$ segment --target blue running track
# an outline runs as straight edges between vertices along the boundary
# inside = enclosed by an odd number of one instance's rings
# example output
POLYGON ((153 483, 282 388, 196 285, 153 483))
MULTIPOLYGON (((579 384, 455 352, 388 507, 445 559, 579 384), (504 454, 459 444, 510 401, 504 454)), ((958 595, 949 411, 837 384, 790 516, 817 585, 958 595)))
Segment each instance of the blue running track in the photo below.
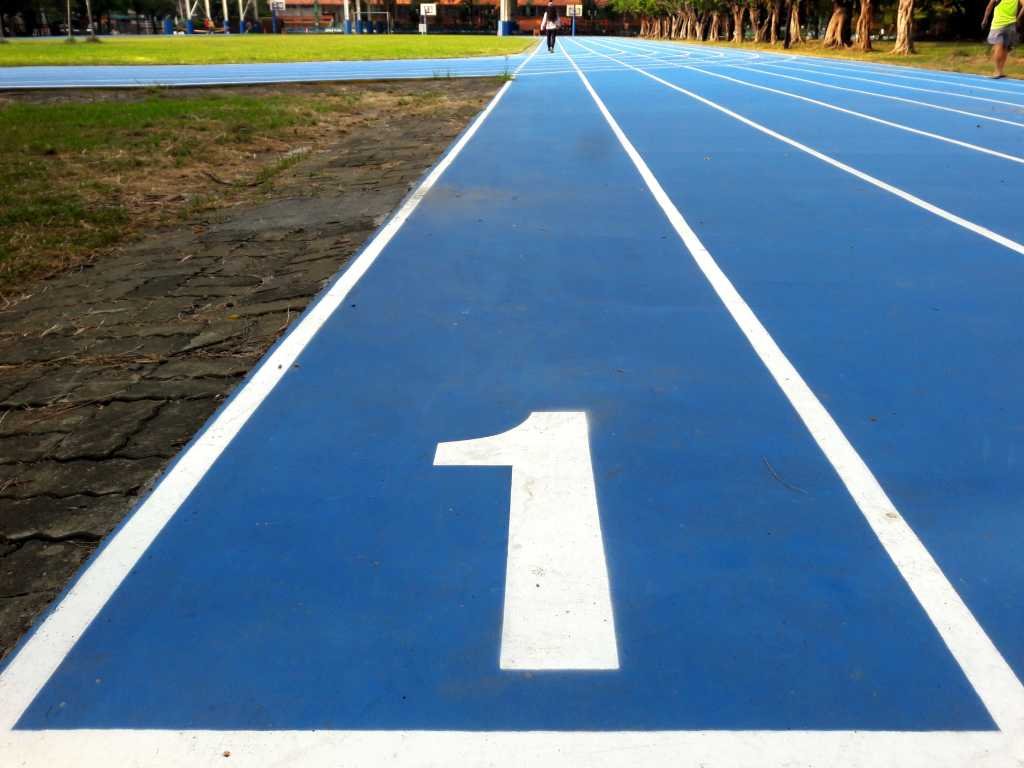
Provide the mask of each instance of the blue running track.
MULTIPOLYGON (((199 435, 0 673, 0 764, 15 766, 680 766, 963 767, 1019 765, 1024 758, 1024 300, 1024 217, 1024 83, 920 70, 614 39, 577 38, 509 62, 518 72, 405 203, 199 435)), ((139 68, 137 82, 239 82, 431 76, 434 62, 139 68)), ((34 69, 20 85, 127 84, 123 67, 72 75, 34 69)), ((444 62, 457 75, 493 73, 504 61, 444 62)))

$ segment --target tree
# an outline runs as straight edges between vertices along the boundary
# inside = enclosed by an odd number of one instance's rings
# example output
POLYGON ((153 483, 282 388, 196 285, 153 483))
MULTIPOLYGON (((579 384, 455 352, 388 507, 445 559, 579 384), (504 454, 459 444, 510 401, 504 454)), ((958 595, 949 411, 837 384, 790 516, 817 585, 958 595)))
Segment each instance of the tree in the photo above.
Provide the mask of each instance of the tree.
POLYGON ((913 24, 914 0, 899 0, 896 25, 896 41, 891 53, 898 55, 909 55, 915 53, 913 42, 913 24))
POLYGON ((731 9, 733 20, 733 29, 732 42, 737 43, 742 43, 744 38, 744 22, 746 10, 746 5, 741 2, 732 2, 731 9))
POLYGON ((720 36, 721 19, 720 12, 716 9, 711 10, 711 18, 708 36, 708 40, 718 40, 720 36))
POLYGON ((871 30, 873 6, 872 0, 860 0, 860 10, 856 26, 857 36, 856 48, 863 52, 872 51, 871 36, 871 30))
POLYGON ((849 24, 849 15, 845 0, 832 0, 832 12, 822 41, 823 47, 834 48, 846 47, 850 45, 849 24))
POLYGON ((787 39, 788 43, 799 43, 803 41, 800 24, 800 0, 789 0, 790 12, 787 39))
POLYGON ((761 4, 760 0, 749 0, 749 13, 753 36, 753 41, 756 43, 762 42, 764 38, 765 28, 761 23, 761 4))
POLYGON ((89 38, 88 38, 90 42, 100 42, 97 36, 92 13, 91 0, 85 0, 87 14, 89 38))

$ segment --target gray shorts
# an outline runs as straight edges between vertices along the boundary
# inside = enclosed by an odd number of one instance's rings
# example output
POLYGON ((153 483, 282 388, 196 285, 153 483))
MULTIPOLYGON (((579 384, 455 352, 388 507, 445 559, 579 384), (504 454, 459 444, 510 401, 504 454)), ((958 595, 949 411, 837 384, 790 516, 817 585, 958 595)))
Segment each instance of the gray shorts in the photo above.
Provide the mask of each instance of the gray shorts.
POLYGON ((998 28, 992 28, 986 41, 992 45, 1003 44, 1007 50, 1011 50, 1018 44, 1018 35, 1015 23, 998 28))

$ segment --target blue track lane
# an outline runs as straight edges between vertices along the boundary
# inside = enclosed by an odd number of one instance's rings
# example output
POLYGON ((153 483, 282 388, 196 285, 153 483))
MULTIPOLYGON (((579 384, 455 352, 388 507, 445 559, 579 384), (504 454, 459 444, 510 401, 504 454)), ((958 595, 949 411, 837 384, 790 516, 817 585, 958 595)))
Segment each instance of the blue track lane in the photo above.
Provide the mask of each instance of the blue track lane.
MULTIPOLYGON (((1021 284, 1024 268, 1022 256, 984 240, 635 73, 624 71, 591 74, 595 86, 703 239, 865 456, 934 554, 1020 674, 1024 674, 1024 613, 1009 607, 1024 604, 1024 590, 1013 565, 1024 528, 1019 511, 1024 497, 1020 383, 1024 378, 1021 284)), ((842 159, 933 200, 943 199, 964 214, 1001 210, 1008 234, 1021 230, 1012 211, 1019 197, 1021 171, 993 159, 892 130, 882 138, 860 120, 776 96, 770 102, 755 92, 693 72, 659 70, 659 76, 766 123, 823 151, 843 150, 842 159), (975 163, 931 187, 906 170, 905 162, 921 174, 940 152, 944 163, 975 163), (983 174, 986 167, 1012 191, 1005 196, 969 194, 963 173, 983 174), (876 148, 858 142, 870 131, 876 148)))
MULTIPOLYGON (((193 491, 17 719, 16 730, 121 729, 225 731, 996 731, 993 716, 818 445, 694 262, 561 49, 531 58, 489 117, 193 491), (433 467, 436 444, 503 433, 538 411, 586 411, 620 664, 612 670, 500 670, 511 475, 507 467, 433 467)), ((716 77, 711 72, 807 96, 944 136, 1016 155, 1020 128, 782 78, 793 60, 630 41, 584 40, 563 42, 662 187, 872 471, 1017 677, 1024 675, 1024 540, 1023 255, 853 176, 625 66, 640 68, 1012 240, 1020 240, 1021 165, 716 77)), ((880 80, 917 76, 941 80, 920 85, 984 95, 980 78, 838 64, 811 65, 880 80)), ((853 753, 832 759, 809 753, 806 765, 892 765, 896 757, 858 763, 853 753)))

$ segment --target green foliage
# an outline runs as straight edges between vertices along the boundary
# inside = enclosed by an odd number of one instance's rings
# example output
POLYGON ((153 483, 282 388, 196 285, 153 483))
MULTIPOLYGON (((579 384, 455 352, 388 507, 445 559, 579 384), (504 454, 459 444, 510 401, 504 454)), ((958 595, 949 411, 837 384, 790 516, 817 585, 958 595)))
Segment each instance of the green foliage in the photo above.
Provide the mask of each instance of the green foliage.
MULTIPOLYGON (((155 88, 137 100, 66 101, 55 103, 10 103, 0 108, 0 228, 0 290, 32 274, 42 274, 121 239, 132 222, 118 190, 119 174, 143 172, 149 168, 194 166, 205 162, 208 146, 248 148, 258 137, 277 136, 294 125, 316 123, 316 115, 352 111, 361 101, 355 93, 322 99, 312 104, 305 95, 264 97, 250 95, 197 93, 188 97, 171 96, 155 88)), ((299 160, 300 155, 290 155, 274 160, 259 172, 256 183, 265 183, 299 160)))

